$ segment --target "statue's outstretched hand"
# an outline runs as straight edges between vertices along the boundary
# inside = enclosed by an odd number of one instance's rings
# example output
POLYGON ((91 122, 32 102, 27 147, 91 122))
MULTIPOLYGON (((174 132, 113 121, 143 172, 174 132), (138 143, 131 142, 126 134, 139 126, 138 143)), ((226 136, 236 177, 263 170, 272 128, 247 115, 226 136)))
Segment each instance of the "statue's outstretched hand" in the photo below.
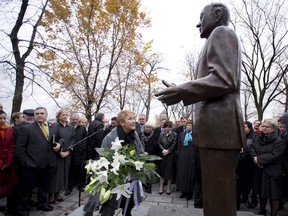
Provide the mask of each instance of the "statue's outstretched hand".
POLYGON ((175 84, 171 84, 167 82, 164 80, 162 80, 162 83, 168 87, 164 90, 163 90, 156 94, 154 95, 159 98, 157 99, 159 100, 163 103, 164 103, 169 106, 177 103, 181 101, 181 98, 179 94, 177 86, 175 84))

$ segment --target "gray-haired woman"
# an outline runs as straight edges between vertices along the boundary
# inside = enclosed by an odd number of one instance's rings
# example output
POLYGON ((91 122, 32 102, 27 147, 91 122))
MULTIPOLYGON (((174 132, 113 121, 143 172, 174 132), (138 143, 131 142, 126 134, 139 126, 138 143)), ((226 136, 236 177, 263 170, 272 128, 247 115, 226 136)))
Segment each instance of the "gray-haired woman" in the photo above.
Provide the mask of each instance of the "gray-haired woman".
POLYGON ((284 149, 284 145, 282 140, 277 135, 277 128, 278 122, 274 119, 263 119, 261 126, 262 134, 258 136, 250 147, 250 151, 254 161, 257 167, 256 176, 256 180, 257 180, 255 189, 258 190, 260 197, 260 210, 258 214, 266 215, 266 205, 269 198, 271 210, 271 216, 276 216, 279 208, 280 200, 282 196, 283 185, 282 172, 282 158, 284 149))

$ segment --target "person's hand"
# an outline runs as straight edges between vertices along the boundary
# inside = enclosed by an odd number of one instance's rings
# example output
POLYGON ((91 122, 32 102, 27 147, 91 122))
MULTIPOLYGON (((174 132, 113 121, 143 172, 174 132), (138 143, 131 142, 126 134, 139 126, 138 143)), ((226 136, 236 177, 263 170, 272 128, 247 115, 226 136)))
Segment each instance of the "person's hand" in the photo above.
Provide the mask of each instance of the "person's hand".
POLYGON ((61 146, 60 144, 56 142, 56 146, 54 147, 53 148, 54 151, 57 152, 60 150, 61 146))
POLYGON ((60 154, 60 156, 63 158, 67 157, 70 153, 70 151, 62 151, 61 149, 60 154))
POLYGON ((263 168, 263 166, 259 165, 257 158, 258 157, 253 157, 253 160, 256 165, 260 168, 263 168))
POLYGON ((162 152, 163 156, 165 156, 169 154, 169 150, 165 150, 165 148, 162 152))
POLYGON ((166 87, 167 85, 167 89, 164 90, 154 95, 159 98, 157 99, 161 101, 161 102, 166 104, 167 106, 175 104, 181 101, 181 98, 179 94, 177 86, 175 84, 171 84, 167 82, 164 80, 162 80, 162 82, 166 87))
POLYGON ((257 159, 257 157, 253 157, 253 160, 255 164, 258 164, 257 159))

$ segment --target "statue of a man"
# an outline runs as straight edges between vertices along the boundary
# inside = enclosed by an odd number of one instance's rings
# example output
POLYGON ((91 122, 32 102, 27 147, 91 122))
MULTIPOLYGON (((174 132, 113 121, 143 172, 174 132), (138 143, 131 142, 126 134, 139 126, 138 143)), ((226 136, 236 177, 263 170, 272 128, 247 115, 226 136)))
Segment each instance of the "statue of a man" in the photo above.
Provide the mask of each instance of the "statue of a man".
POLYGON ((240 150, 245 142, 244 125, 240 103, 241 63, 241 51, 238 39, 234 31, 227 27, 229 23, 230 19, 229 11, 226 6, 220 3, 212 3, 203 8, 200 17, 200 21, 197 25, 200 31, 200 37, 207 39, 200 56, 196 69, 196 79, 177 86, 163 81, 167 88, 156 95, 160 101, 168 105, 176 104, 182 100, 185 105, 194 104, 193 125, 193 139, 199 148, 202 176, 203 202, 205 216, 236 216, 236 187, 235 170, 239 158, 240 150))

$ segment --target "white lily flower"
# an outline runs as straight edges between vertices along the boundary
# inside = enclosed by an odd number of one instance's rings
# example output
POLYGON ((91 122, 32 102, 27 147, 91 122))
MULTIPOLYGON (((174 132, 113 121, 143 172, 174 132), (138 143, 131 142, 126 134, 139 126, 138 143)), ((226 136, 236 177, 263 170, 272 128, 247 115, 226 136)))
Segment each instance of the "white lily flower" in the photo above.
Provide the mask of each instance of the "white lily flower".
POLYGON ((119 167, 116 166, 112 168, 111 171, 112 172, 116 175, 119 175, 118 170, 119 172, 119 167))
POLYGON ((96 173, 97 171, 98 166, 96 161, 93 161, 93 163, 91 163, 91 168, 92 172, 96 173))
POLYGON ((130 183, 126 183, 126 184, 119 185, 118 187, 112 189, 111 194, 117 194, 116 200, 119 200, 121 196, 122 195, 127 198, 130 198, 132 193, 133 192, 129 191, 130 183))
POLYGON ((129 161, 125 159, 127 157, 124 155, 119 155, 118 152, 115 152, 113 158, 113 162, 116 161, 118 161, 123 164, 127 162, 129 161))
POLYGON ((111 170, 115 175, 119 175, 118 172, 118 171, 120 168, 120 161, 118 160, 114 160, 111 164, 112 168, 113 167, 111 170))
POLYGON ((117 136, 114 142, 113 141, 111 142, 112 146, 111 149, 117 151, 122 148, 122 146, 121 142, 125 142, 123 140, 119 140, 119 136, 118 138, 117 136))
POLYGON ((107 171, 110 163, 105 157, 100 157, 100 159, 98 161, 97 167, 98 166, 97 168, 100 169, 103 167, 105 167, 105 168, 107 171))
POLYGON ((90 173, 91 169, 91 161, 90 159, 88 163, 85 167, 85 168, 87 171, 87 173, 90 173))
POLYGON ((105 169, 105 171, 102 171, 98 172, 98 176, 96 178, 101 184, 104 183, 105 183, 109 184, 108 179, 108 173, 105 169))
POLYGON ((136 170, 139 170, 140 171, 144 164, 144 162, 139 161, 135 161, 133 162, 136 168, 136 170))

